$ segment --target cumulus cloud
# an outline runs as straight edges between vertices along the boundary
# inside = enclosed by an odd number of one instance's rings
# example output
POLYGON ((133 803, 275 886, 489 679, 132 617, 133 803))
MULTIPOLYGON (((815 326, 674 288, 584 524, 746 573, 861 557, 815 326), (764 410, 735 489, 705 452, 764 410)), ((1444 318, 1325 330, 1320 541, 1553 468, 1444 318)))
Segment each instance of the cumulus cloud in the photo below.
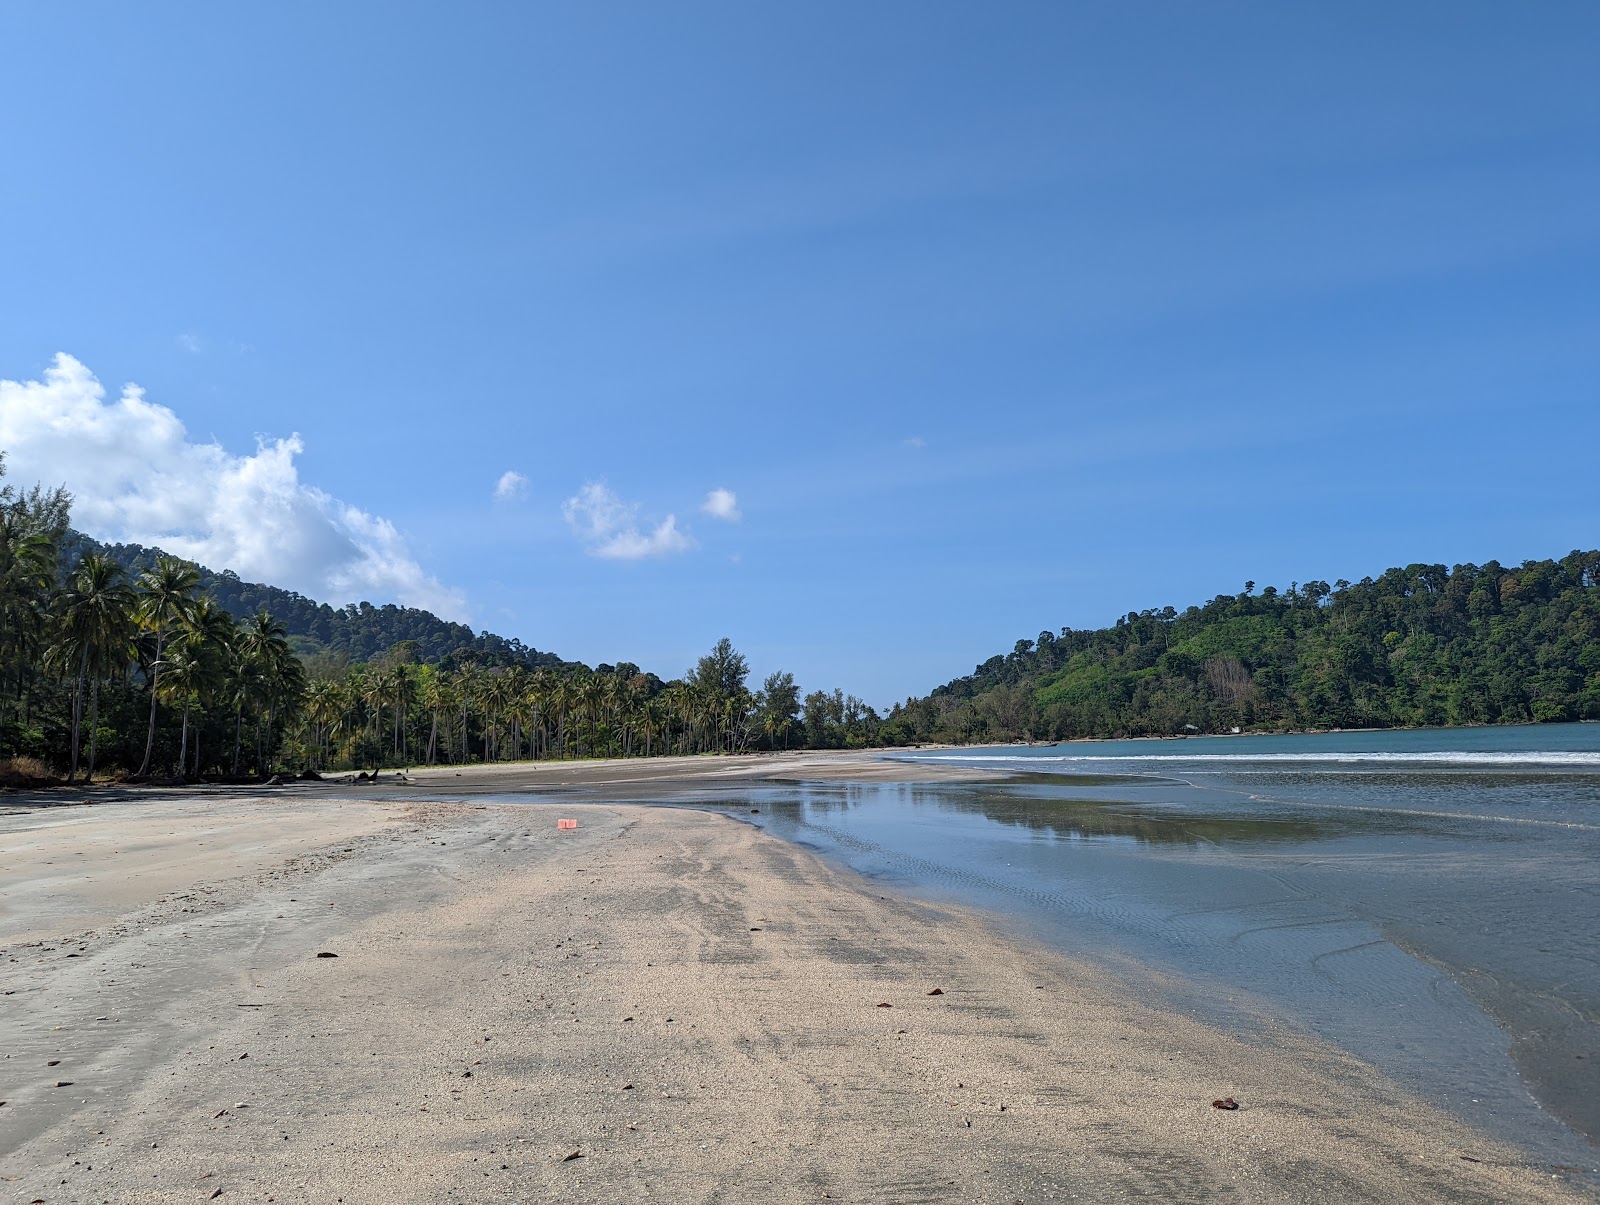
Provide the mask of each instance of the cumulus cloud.
POLYGON ((494 497, 501 501, 508 501, 525 496, 529 483, 528 478, 523 474, 514 470, 507 470, 498 480, 494 490, 494 497))
POLYGON ((174 411, 146 400, 140 387, 128 384, 113 402, 88 368, 69 355, 59 353, 41 381, 0 380, 0 441, 12 480, 66 485, 74 495, 73 524, 98 539, 158 546, 173 554, 332 602, 396 600, 459 621, 467 618, 464 596, 423 571, 393 524, 300 481, 294 458, 305 449, 300 436, 259 440, 254 455, 234 455, 217 444, 194 444, 174 411))
POLYGON ((641 531, 636 504, 626 503, 602 482, 589 482, 563 504, 564 517, 592 556, 614 559, 638 559, 682 553, 695 547, 694 541, 677 527, 675 516, 670 514, 660 523, 647 532, 641 531))
POLYGON ((742 516, 738 508, 736 495, 731 491, 724 488, 716 488, 709 492, 701 508, 703 512, 718 519, 730 522, 738 522, 742 516))

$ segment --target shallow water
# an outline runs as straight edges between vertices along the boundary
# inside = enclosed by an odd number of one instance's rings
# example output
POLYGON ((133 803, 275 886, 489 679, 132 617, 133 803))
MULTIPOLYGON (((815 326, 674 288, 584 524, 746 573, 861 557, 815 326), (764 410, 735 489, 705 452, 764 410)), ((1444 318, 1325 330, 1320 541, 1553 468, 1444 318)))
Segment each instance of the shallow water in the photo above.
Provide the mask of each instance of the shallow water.
POLYGON ((910 755, 1019 773, 1014 781, 910 784, 804 783, 675 791, 652 784, 648 801, 720 806, 911 895, 975 906, 1004 915, 1064 950, 1118 971, 1131 989, 1216 1023, 1254 1030, 1282 1021, 1320 1033, 1419 1093, 1551 1163, 1595 1165, 1594 1138, 1600 1134, 1600 724, 1541 727, 1094 743, 910 755))
POLYGON ((1539 1106, 1592 1140, 1600 1127, 1600 724, 1543 727, 1098 743, 944 752, 913 757, 1031 773, 1018 783, 987 785, 803 786, 778 805, 769 827, 915 892, 975 903, 1023 918, 1066 948, 1115 964, 1130 960, 1182 976, 1162 989, 1197 1013, 1243 1025, 1262 1006, 1325 1035, 1459 1113, 1551 1154, 1570 1147, 1539 1106))

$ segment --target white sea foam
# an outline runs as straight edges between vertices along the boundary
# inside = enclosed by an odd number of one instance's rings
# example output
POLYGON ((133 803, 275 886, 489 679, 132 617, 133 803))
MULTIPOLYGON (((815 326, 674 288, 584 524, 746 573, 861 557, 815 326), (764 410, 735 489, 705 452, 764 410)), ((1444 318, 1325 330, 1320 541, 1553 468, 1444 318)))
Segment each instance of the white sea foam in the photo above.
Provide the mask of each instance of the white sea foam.
POLYGON ((1500 751, 1350 752, 1323 751, 1296 753, 1179 754, 987 755, 980 754, 903 756, 894 760, 929 762, 968 762, 1022 766, 1151 763, 1161 764, 1274 765, 1384 765, 1398 767, 1417 766, 1578 767, 1600 769, 1600 751, 1500 751))

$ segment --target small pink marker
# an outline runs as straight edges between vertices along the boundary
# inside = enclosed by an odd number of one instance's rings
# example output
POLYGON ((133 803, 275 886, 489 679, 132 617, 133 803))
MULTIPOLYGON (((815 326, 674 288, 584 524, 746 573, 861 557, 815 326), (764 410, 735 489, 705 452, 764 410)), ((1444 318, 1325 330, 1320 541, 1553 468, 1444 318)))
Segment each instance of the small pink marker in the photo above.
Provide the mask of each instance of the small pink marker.
POLYGON ((574 830, 578 828, 578 823, 576 819, 558 819, 557 826, 558 830, 574 830))

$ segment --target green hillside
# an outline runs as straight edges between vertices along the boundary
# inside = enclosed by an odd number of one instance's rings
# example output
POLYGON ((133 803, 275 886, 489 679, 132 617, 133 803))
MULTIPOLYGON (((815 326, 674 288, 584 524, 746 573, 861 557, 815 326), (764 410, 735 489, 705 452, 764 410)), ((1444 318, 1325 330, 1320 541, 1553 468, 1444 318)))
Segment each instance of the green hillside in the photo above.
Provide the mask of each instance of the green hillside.
POLYGON ((1217 597, 1180 613, 1170 606, 1128 614, 1107 629, 1046 631, 977 666, 975 671, 895 708, 885 720, 885 739, 968 742, 1271 729, 1481 724, 1600 719, 1600 551, 1573 552, 1560 560, 1528 561, 1518 567, 1414 564, 1354 583, 1317 581, 1217 597))
MULTIPOLYGON (((264 609, 286 628, 292 647, 310 662, 332 666, 364 663, 404 643, 411 645, 411 659, 419 663, 469 659, 484 665, 520 665, 530 669, 568 666, 560 657, 488 632, 476 633, 466 625, 450 622, 418 608, 363 602, 336 607, 275 586, 243 581, 230 570, 214 571, 200 565, 200 591, 213 598, 236 619, 246 620, 264 609)), ((165 552, 135 544, 104 544, 71 530, 62 541, 60 559, 64 568, 77 564, 85 553, 101 553, 123 567, 130 580, 152 568, 165 552)))

